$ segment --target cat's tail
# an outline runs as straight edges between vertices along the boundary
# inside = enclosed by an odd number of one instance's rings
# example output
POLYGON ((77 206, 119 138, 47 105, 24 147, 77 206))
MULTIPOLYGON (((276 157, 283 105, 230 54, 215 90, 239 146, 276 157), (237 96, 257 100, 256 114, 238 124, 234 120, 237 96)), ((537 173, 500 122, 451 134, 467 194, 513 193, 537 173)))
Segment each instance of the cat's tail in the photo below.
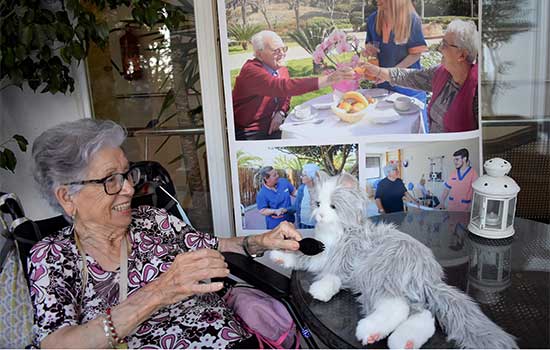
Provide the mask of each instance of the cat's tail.
POLYGON ((455 288, 442 282, 426 288, 426 294, 430 307, 430 311, 436 315, 440 324, 448 336, 448 340, 454 340, 459 347, 464 348, 493 349, 503 349, 518 348, 514 337, 503 330, 486 316, 483 313, 477 304, 467 295, 455 288))

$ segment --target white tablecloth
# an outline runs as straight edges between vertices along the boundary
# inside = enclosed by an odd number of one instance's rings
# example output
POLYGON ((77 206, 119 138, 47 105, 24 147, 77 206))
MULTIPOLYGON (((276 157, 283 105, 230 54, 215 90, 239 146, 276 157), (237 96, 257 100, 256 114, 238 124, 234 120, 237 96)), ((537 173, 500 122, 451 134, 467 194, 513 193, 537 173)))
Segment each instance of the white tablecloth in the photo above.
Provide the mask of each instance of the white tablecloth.
POLYGON ((383 97, 377 98, 378 102, 367 107, 367 112, 363 119, 355 123, 347 123, 342 121, 329 109, 316 110, 313 105, 317 104, 325 104, 333 102, 333 94, 327 94, 313 99, 306 102, 302 105, 311 106, 311 113, 316 115, 314 118, 303 124, 296 124, 301 121, 295 119, 292 112, 280 127, 283 139, 296 138, 314 139, 316 140, 334 137, 345 137, 350 136, 354 137, 371 135, 394 134, 409 134, 424 133, 421 121, 422 115, 420 110, 410 114, 398 114, 393 108, 390 103, 384 100, 391 97, 383 97), (379 121, 397 119, 397 120, 387 123, 373 122, 373 118, 379 121), (320 119, 323 122, 317 123, 320 119))

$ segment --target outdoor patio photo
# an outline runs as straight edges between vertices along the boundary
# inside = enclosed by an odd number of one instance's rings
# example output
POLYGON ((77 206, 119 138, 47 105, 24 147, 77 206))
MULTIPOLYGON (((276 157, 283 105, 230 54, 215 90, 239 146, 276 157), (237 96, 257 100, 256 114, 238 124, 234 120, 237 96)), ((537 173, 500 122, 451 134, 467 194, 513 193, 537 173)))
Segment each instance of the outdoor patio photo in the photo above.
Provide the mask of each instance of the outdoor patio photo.
MULTIPOLYGON (((373 37, 377 8, 376 0, 353 0, 344 2, 323 0, 263 1, 225 0, 226 23, 222 23, 222 39, 226 39, 227 52, 222 52, 226 80, 226 96, 232 95, 228 102, 228 123, 237 140, 294 139, 314 140, 388 134, 409 134, 474 130, 478 128, 477 108, 471 108, 469 118, 476 119, 456 127, 431 122, 428 108, 432 95, 431 86, 428 92, 391 85, 365 73, 361 67, 365 61, 383 67, 393 67, 401 61, 386 61, 390 43, 386 44, 386 38, 373 37), (329 75, 344 67, 354 69, 354 78, 340 80, 329 75), (404 95, 412 98, 406 106, 396 107, 395 100, 404 95), (344 96, 347 91, 356 91, 365 98, 344 96), (367 54, 366 46, 376 46, 378 52, 367 54), (369 15, 373 22, 368 26, 369 15), (345 102, 349 102, 351 107, 346 107, 345 102)), ((414 5, 413 26, 408 45, 409 57, 414 54, 410 68, 423 69, 440 65, 445 47, 440 48, 447 26, 455 19, 470 21, 477 26, 478 16, 478 1, 458 1, 427 0, 410 2, 414 5)), ((475 96, 467 105, 477 104, 477 83, 475 83, 475 96)), ((442 106, 443 111, 435 113, 445 113, 450 106, 442 106)))
POLYGON ((283 147, 261 148, 256 146, 252 148, 242 148, 237 151, 238 174, 241 222, 242 230, 263 230, 273 222, 284 220, 294 222, 297 227, 306 222, 307 227, 301 228, 313 228, 310 215, 300 215, 304 209, 301 203, 306 187, 311 186, 311 181, 318 171, 323 171, 330 175, 334 175, 345 171, 358 177, 357 152, 358 145, 354 144, 345 145, 283 147), (262 209, 281 210, 275 214, 270 211, 262 213, 262 209))

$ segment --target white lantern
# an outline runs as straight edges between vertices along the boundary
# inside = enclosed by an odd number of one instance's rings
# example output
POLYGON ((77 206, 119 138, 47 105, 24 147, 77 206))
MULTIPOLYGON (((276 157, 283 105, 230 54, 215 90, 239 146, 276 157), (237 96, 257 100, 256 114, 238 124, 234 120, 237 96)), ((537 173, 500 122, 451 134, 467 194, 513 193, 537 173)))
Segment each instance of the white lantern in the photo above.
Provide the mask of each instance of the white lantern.
POLYGON ((511 164, 505 160, 500 158, 493 158, 484 162, 484 167, 486 174, 478 178, 473 184, 474 193, 470 220, 468 228, 471 232, 482 237, 496 239, 511 237, 514 233, 513 227, 517 195, 520 190, 520 188, 512 178, 506 176, 511 169, 511 164))

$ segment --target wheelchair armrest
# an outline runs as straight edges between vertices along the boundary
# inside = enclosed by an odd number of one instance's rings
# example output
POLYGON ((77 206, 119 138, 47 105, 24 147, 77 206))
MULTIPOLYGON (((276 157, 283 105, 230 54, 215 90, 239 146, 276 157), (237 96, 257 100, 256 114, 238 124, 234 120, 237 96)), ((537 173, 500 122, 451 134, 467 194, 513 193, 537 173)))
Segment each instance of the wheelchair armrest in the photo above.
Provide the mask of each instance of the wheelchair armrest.
POLYGON ((231 274, 243 280, 273 297, 280 299, 284 297, 288 297, 290 293, 290 279, 276 271, 244 255, 230 252, 224 252, 223 254, 230 270, 231 274))

